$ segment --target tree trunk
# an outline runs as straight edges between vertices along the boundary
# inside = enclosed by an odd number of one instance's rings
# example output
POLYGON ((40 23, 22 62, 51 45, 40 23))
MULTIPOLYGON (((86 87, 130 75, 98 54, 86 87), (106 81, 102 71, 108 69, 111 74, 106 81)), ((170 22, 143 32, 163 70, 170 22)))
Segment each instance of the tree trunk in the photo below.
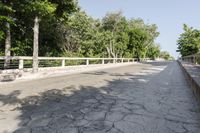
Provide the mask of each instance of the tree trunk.
POLYGON ((115 55, 113 51, 114 47, 111 40, 110 41, 110 52, 113 58, 115 58, 115 55))
POLYGON ((107 46, 106 49, 108 54, 108 58, 111 58, 110 50, 107 46))
POLYGON ((5 46, 5 59, 6 57, 4 64, 4 68, 9 68, 10 64, 10 59, 9 61, 8 57, 11 56, 10 47, 11 49, 11 36, 10 29, 10 25, 7 21, 5 25, 6 25, 6 31, 5 46))
POLYGON ((33 73, 34 73, 38 72, 38 62, 39 64, 38 59, 38 51, 39 37, 39 20, 37 16, 36 16, 34 20, 34 29, 33 27, 34 34, 33 49, 33 73))

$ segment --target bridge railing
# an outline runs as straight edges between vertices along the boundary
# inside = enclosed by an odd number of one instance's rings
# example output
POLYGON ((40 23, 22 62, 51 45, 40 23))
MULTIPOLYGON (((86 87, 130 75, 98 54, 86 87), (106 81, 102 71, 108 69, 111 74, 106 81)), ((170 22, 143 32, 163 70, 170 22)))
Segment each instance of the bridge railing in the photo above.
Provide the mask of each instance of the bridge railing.
POLYGON ((181 60, 184 61, 189 62, 195 64, 200 64, 200 53, 196 54, 190 55, 189 56, 181 57, 181 60))
MULTIPOLYGON (((38 62, 39 69, 40 68, 58 67, 60 68, 68 66, 82 65, 101 64, 119 63, 134 62, 138 60, 135 58, 78 58, 60 57, 38 57, 39 64, 38 62)), ((0 70, 11 69, 28 70, 32 69, 33 59, 32 57, 26 56, 12 56, 10 57, 0 56, 0 70), (4 62, 5 64, 5 60, 9 60, 9 66, 8 64, 5 68, 4 62)))

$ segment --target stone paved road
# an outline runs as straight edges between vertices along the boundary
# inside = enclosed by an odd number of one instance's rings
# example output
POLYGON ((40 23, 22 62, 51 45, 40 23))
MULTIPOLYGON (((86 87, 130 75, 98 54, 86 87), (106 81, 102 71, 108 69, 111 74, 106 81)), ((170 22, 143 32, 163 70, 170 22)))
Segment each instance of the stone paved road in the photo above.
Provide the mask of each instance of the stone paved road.
POLYGON ((176 62, 161 62, 157 63, 153 63, 132 65, 124 67, 109 69, 98 71, 52 78, 36 80, 29 82, 4 84, 0 86, 0 133, 86 133, 200 133, 200 110, 191 90, 191 89, 186 82, 180 69, 176 62))

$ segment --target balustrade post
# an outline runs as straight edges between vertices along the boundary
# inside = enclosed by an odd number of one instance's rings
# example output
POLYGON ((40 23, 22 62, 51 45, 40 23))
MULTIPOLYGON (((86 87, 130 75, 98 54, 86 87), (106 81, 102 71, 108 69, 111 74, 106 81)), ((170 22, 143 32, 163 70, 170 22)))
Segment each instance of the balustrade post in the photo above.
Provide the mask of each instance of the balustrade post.
POLYGON ((62 67, 65 67, 65 59, 62 59, 62 67))
POLYGON ((195 64, 197 64, 197 56, 195 56, 195 64))
POLYGON ((19 66, 18 67, 20 70, 24 68, 24 61, 25 60, 21 59, 19 61, 19 66))
POLYGON ((102 64, 105 64, 105 62, 103 58, 102 60, 102 64))
POLYGON ((86 65, 89 65, 89 59, 86 59, 86 65))

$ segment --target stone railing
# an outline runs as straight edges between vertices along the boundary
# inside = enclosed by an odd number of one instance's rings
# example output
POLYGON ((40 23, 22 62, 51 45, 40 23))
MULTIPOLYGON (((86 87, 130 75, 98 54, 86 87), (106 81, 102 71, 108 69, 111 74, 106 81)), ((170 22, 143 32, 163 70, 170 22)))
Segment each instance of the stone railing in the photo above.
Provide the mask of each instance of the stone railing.
MULTIPOLYGON (((134 58, 78 58, 60 57, 38 57, 38 67, 41 68, 53 68, 51 67, 59 68, 63 68, 67 66, 82 65, 101 64, 120 63, 134 62, 138 60, 134 58)), ((27 71, 25 70, 30 70, 32 69, 33 59, 32 57, 22 56, 14 56, 8 57, 0 56, 0 70, 15 69, 22 70, 27 71), (4 65, 5 60, 9 60, 9 66, 8 64, 5 68, 4 65)))
POLYGON ((191 55, 179 58, 183 61, 188 62, 195 64, 200 64, 200 53, 192 55, 191 55))

